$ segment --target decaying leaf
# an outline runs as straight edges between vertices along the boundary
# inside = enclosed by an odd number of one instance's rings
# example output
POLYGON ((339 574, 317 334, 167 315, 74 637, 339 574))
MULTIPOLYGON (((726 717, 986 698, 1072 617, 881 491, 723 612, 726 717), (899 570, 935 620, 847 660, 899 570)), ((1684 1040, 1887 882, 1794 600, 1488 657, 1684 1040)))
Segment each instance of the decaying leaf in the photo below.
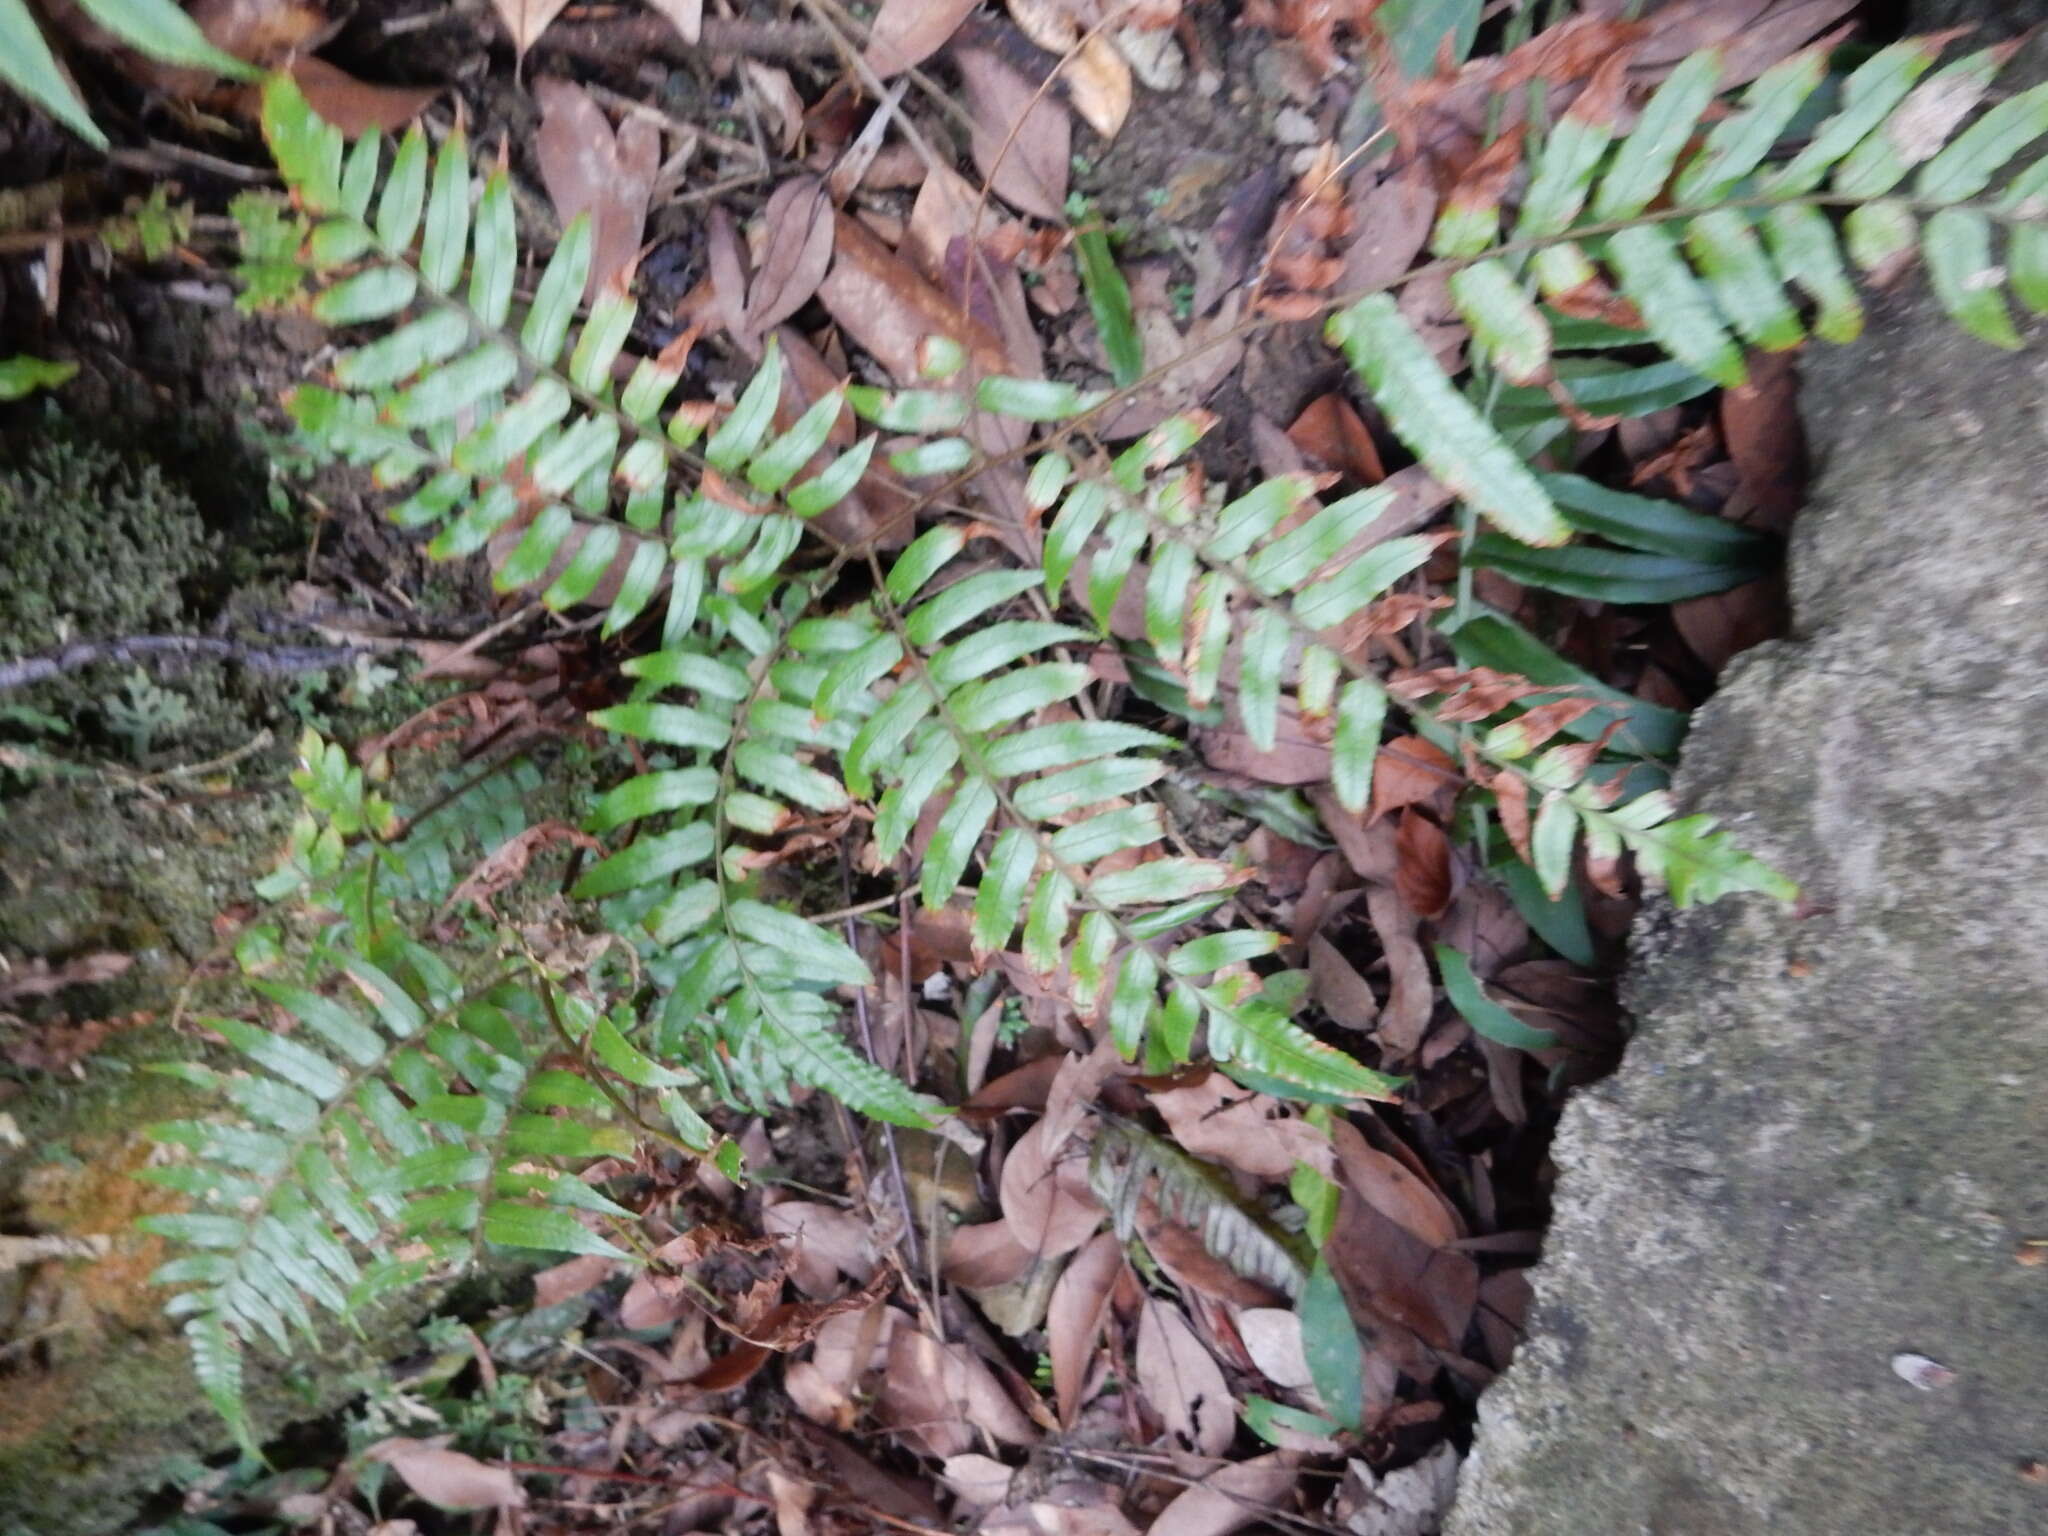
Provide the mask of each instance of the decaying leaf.
POLYGON ((492 0, 492 5, 504 23, 518 58, 521 62, 533 43, 566 6, 569 0, 492 0))
POLYGON ((762 335, 800 309, 816 293, 830 265, 833 253, 835 214, 821 179, 807 174, 789 179, 775 190, 762 212, 763 258, 749 289, 739 342, 750 352, 758 351, 762 335))
POLYGON ((967 15, 974 10, 979 0, 884 0, 871 25, 864 61, 884 80, 922 62, 949 41, 967 15))
POLYGON ((1177 1307, 1156 1296, 1143 1303, 1138 1323, 1135 1367, 1138 1386, 1179 1448, 1210 1456, 1221 1455, 1230 1445, 1236 1426, 1236 1408, 1221 1369, 1177 1307))
POLYGON ((1070 168, 1071 127, 1063 104, 1042 94, 1014 68, 988 49, 961 46, 952 53, 962 77, 965 104, 973 124, 971 153, 994 192, 1019 210, 1050 223, 1063 223, 1070 168))
POLYGON ((787 1259, 790 1276, 804 1294, 815 1298, 833 1295, 841 1289, 840 1276, 864 1286, 873 1276, 878 1257, 873 1226, 847 1210, 815 1202, 787 1201, 769 1208, 762 1214, 762 1230, 788 1240, 787 1259))
POLYGON ((628 116, 615 133, 600 107, 580 85, 552 78, 535 81, 533 90, 543 109, 543 119, 534 141, 543 181, 562 223, 588 212, 593 222, 593 246, 585 298, 593 298, 609 284, 624 279, 636 265, 653 181, 660 163, 660 131, 639 116, 628 116))
POLYGON ((1092 1239, 1073 1256, 1053 1290, 1046 1320, 1048 1348, 1056 1405, 1061 1426, 1071 1427, 1080 1406, 1093 1353, 1108 1314, 1109 1302, 1126 1264, 1120 1242, 1112 1233, 1102 1233, 1092 1239))
POLYGON ((1104 1213, 1089 1187, 1086 1149, 1070 1145, 1048 1158, 1044 1133, 1051 1117, 1034 1126, 1012 1147, 1004 1163, 1000 1191, 1004 1219, 1019 1245, 1039 1258, 1071 1252, 1087 1240, 1100 1224, 1104 1213))
POLYGON ((1278 1100, 1241 1087, 1214 1070, 1197 1082, 1150 1095, 1180 1147, 1191 1154, 1221 1162, 1255 1177, 1284 1181, 1299 1162, 1329 1177, 1336 1170, 1330 1139, 1303 1119, 1290 1114, 1278 1100))
POLYGON ((1287 1510, 1297 1482, 1299 1456, 1287 1451, 1277 1451, 1220 1467, 1177 1495, 1153 1521, 1147 1536, 1226 1536, 1262 1522, 1267 1511, 1287 1510))
POLYGON ((515 1509, 524 1504, 524 1494, 513 1472, 503 1467, 493 1467, 467 1454, 449 1448, 453 1435, 424 1440, 390 1437, 364 1451, 365 1458, 389 1465, 418 1497, 446 1510, 515 1509))

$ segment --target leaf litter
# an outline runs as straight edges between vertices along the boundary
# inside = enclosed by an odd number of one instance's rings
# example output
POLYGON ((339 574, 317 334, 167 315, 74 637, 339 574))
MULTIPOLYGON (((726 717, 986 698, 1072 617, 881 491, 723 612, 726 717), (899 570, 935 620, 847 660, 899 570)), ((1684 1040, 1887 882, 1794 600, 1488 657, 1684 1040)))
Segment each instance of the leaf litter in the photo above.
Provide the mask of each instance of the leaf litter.
MULTIPOLYGON (((1242 863, 1226 897, 1292 945, 1256 982, 1298 966, 1312 1023, 1410 1079, 1394 1104, 1293 1104, 1214 1069, 1124 1064, 1060 977, 962 942, 971 913, 919 914, 917 966, 876 963, 877 1057, 932 1061, 987 1143, 931 1178, 916 1143, 849 1138, 814 1099, 774 1125, 720 1124, 748 1156, 742 1183, 663 1154, 585 1175, 625 1181, 651 1264, 577 1257, 535 1276, 532 1309, 576 1311, 580 1353, 556 1346, 546 1473, 475 1459, 439 1435, 389 1437, 368 1451, 429 1505, 594 1532, 671 1505, 700 1528, 824 1531, 979 1520, 982 1529, 1212 1536, 1258 1524, 1424 1536, 1442 1515, 1474 1396, 1512 1354, 1547 1205, 1546 1141, 1562 1092, 1610 1062, 1622 1036, 1610 974, 1636 895, 1623 870, 1572 871, 1568 915, 1501 886, 1499 841, 1527 850, 1541 807, 1504 799, 1496 828, 1461 822, 1461 791, 1485 771, 1457 742, 1389 731, 1361 813, 1326 792, 1331 720, 1289 705, 1271 743, 1195 718, 1193 763, 1161 788, 1194 855, 1242 863), (1432 955, 1446 942, 1470 957, 1472 992, 1546 1048, 1504 1046, 1448 995, 1432 955), (1353 1361, 1353 1403, 1328 1395, 1327 1359, 1353 1361)), ((1078 244, 1076 193, 1162 214, 1109 240, 1146 384, 1099 425, 1112 442, 1207 401, 1266 470, 1395 495, 1343 558, 1441 521, 1450 498, 1320 349, 1310 324, 1335 294, 1388 285, 1414 267, 1455 189, 1501 195, 1484 147, 1530 106, 1626 118, 1680 57, 1720 44, 1727 87, 1815 42, 1851 10, 1842 0, 1679 0, 1633 20, 1599 6, 1502 54, 1437 49, 1431 69, 1404 74, 1370 4, 1247 3, 1235 28, 1212 5, 1016 0, 1001 8, 888 0, 846 51, 783 49, 719 24, 763 18, 677 0, 652 5, 722 106, 675 106, 626 52, 572 81, 549 40, 559 0, 493 0, 538 118, 487 121, 563 223, 588 214, 596 232, 588 294, 636 286, 664 345, 737 379, 772 339, 788 362, 779 427, 849 378, 915 388, 942 337, 963 352, 970 375, 1106 381, 1113 365, 1078 244), (1190 180, 1185 221, 1166 221, 1169 186, 1117 187, 1113 170, 1191 93, 1240 71, 1295 83, 1309 137, 1287 145, 1256 131, 1190 180), (1349 70, 1370 94, 1379 125, 1358 132, 1325 89, 1349 70), (666 144, 695 148, 675 207, 656 195, 666 144), (1247 348, 1248 317, 1295 351, 1247 348)), ((1582 417, 1566 470, 1683 498, 1692 508, 1779 535, 1804 494, 1791 360, 1752 366, 1750 387, 1634 419, 1582 417)), ((1483 602, 1622 693, 1696 704, 1731 656, 1784 622, 1775 578, 1665 607, 1579 602, 1483 570, 1483 602)), ((1517 706, 1531 744, 1599 737, 1593 699, 1426 645, 1416 621, 1459 583, 1450 535, 1430 566, 1335 638, 1453 726, 1517 706)), ((390 127, 431 109, 424 87, 368 85, 307 54, 300 63, 341 116, 390 127)), ((834 539, 900 546, 916 495, 878 468, 827 525, 834 539)), ((246 56, 323 41, 324 16, 223 9, 217 41, 246 56)), ((988 531, 1028 556, 1040 534, 1020 481, 990 470, 964 493, 988 531)), ((553 823, 471 872, 459 895, 485 906, 528 856, 581 835, 553 823)), ((1151 711, 1123 654, 1095 656, 1098 705, 1151 711)), ((1015 424, 984 417, 967 428, 992 456, 1024 442, 1015 424)), ((7 1002, 54 993, 71 978, 58 965, 20 977, 7 1002)), ((510 708, 502 680, 470 713, 472 740, 510 708)), ((1143 643, 1144 615, 1116 611, 1112 636, 1143 643)), ((1448 356, 1468 339, 1447 325, 1430 338, 1448 356)), ((1968 109, 1929 94, 1926 117, 1968 109)), ((1579 301, 1613 321, 1611 296, 1579 301)))

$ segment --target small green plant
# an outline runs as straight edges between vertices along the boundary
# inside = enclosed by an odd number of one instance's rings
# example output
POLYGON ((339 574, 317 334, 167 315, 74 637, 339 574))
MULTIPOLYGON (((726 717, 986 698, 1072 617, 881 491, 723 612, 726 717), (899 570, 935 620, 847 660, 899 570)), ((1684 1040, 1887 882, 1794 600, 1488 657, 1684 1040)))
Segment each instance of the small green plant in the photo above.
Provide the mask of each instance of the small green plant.
MULTIPOLYGON (((253 285, 361 338, 289 403, 305 435, 401 493, 390 514, 445 559, 493 549, 493 581, 559 610, 600 602, 605 633, 635 642, 625 697, 588 717, 647 764, 602 794, 575 837, 597 843, 549 937, 514 927, 448 950, 422 942, 417 904, 449 893, 446 847, 381 796, 335 744, 309 736, 297 781, 308 807, 263 895, 332 916, 298 975, 250 983, 296 1030, 214 1021, 244 1069, 169 1068, 223 1093, 233 1113, 160 1128, 191 1157, 151 1172, 193 1201, 151 1227, 193 1250, 166 1267, 207 1393, 243 1433, 238 1348, 310 1333, 316 1307, 342 1313, 490 1244, 635 1258, 625 1212, 579 1172, 648 1138, 707 1154, 713 1101, 760 1108, 807 1086, 901 1126, 942 1122, 944 1107, 847 1045, 844 997, 874 979, 842 921, 812 920, 768 874, 857 818, 870 826, 874 862, 929 908, 963 905, 978 954, 1014 949, 1092 1027, 1155 1071, 1204 1058, 1251 1087, 1333 1106, 1394 1094, 1400 1083, 1327 1044, 1301 1022, 1308 976, 1275 964, 1284 936, 1248 926, 1229 901, 1253 871, 1185 848, 1159 796, 1174 736, 1092 710, 1093 654, 1112 654, 1142 695, 1169 714, 1222 718, 1270 749, 1285 705, 1328 747, 1334 800, 1362 812, 1390 718, 1467 766, 1458 827, 1540 931, 1568 955, 1584 934, 1564 896, 1576 864, 1610 885, 1624 857, 1679 904, 1794 889, 1699 815, 1680 816, 1665 784, 1683 720, 1603 687, 1469 595, 1436 621, 1459 666, 1384 676, 1347 640, 1453 533, 1360 542, 1390 497, 1375 489, 1323 502, 1306 474, 1220 489, 1187 459, 1211 419, 1183 412, 1109 455, 1084 430, 1123 394, 979 371, 943 336, 926 343, 924 377, 896 391, 851 384, 804 400, 773 345, 730 409, 673 398, 682 364, 666 353, 621 364, 636 307, 615 287, 578 315, 592 248, 588 222, 573 221, 519 308, 520 247, 508 174, 473 165, 465 139, 344 142, 284 79, 265 88, 265 131, 295 203, 245 206, 253 285), (879 475, 909 489, 924 522, 889 560, 824 517, 879 475), (1006 533, 943 510, 997 462, 1016 465, 1029 518, 1006 533)), ((1765 551, 1725 525, 1530 467, 1573 417, 1652 409, 1742 377, 1742 344, 1789 346, 1806 332, 1796 284, 1823 339, 1854 335, 1861 314, 1829 209, 1843 209, 1850 261, 1888 267, 1917 240, 1957 322, 1998 343, 2014 339, 1999 285, 2048 310, 2047 161, 1987 196, 1990 181, 2048 122, 2048 86, 2007 99, 1941 145, 1900 132, 1939 45, 1918 39, 1882 51, 1848 78, 1839 107, 1787 160, 1768 159, 1826 65, 1810 52, 1769 71, 1692 146, 1718 88, 1716 55, 1677 68, 1626 135, 1590 91, 1525 155, 1529 182, 1509 223, 1498 193, 1454 195, 1435 232, 1435 263, 1478 339, 1470 389, 1456 385, 1384 291, 1354 296, 1327 325, 1395 432, 1465 505, 1467 558, 1561 590, 1629 602, 1722 589, 1754 574, 1765 551), (1644 331, 1567 319, 1587 292, 1632 302, 1644 331), (1619 365, 1605 350, 1649 343, 1664 361, 1619 365)), ((1105 1120, 1090 1177, 1112 1213, 1151 1188, 1229 1260, 1296 1296, 1318 1297, 1317 1191, 1299 1191, 1311 1233, 1288 1230, 1168 1142, 1105 1120)), ((1121 384, 1139 382, 1121 337, 1129 302, 1099 229, 1083 270, 1121 384)), ((1509 1030, 1455 950, 1438 955, 1455 1007, 1496 1040, 1509 1030)), ((1934 77, 1941 92, 1982 91, 1996 62, 1980 53, 1934 77)))

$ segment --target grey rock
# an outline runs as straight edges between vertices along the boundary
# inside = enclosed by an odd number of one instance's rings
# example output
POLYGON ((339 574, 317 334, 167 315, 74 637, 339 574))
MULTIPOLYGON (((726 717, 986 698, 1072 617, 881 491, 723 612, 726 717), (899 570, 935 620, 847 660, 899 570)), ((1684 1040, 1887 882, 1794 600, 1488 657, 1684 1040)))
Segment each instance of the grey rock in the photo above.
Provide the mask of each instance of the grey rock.
MULTIPOLYGON (((1488 1393, 1447 1536, 1708 1536, 2048 1532, 2048 1491, 2021 1470, 2048 1457, 2048 1270, 2017 1262, 2025 1240, 2048 1237, 2048 786, 2037 756, 2048 727, 2048 327, 2033 325, 2026 352, 2005 355, 1959 334, 1928 300, 1876 301, 1871 335, 1850 350, 1810 357, 1804 396, 1821 478, 1792 550, 1796 638, 1749 653, 1694 728, 1679 785, 1688 802, 1724 814, 1746 845, 1803 882, 1811 916, 1754 899, 1643 920, 1630 981, 1639 1030, 1617 1075, 1570 1106, 1556 1148, 1563 1174, 1529 1337, 1504 1380, 1488 1393)), ((2037 6, 1991 6, 2002 27, 2041 17, 2037 6)))

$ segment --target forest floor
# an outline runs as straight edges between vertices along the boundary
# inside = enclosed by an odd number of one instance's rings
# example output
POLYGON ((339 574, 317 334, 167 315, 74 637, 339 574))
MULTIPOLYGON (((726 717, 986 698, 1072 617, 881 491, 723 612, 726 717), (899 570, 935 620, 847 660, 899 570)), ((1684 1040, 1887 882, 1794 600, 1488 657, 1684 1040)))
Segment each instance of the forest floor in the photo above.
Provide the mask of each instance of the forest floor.
MULTIPOLYGON (((1400 1101, 1337 1120, 1330 1171, 1349 1195, 1330 1260, 1352 1297, 1373 1297, 1356 1429, 1326 1418, 1297 1310, 1152 1210, 1141 1273, 1082 1188, 1026 1173, 1047 1121, 1068 1113, 1141 1118, 1268 1208, 1286 1192, 1305 1122, 1217 1073, 1122 1077, 1074 1043, 1057 999, 1015 957, 975 958, 960 913, 903 912, 889 969, 862 1008, 874 1056, 941 1088, 1005 1153, 977 1163, 936 1137, 864 1135, 822 1102, 731 1127, 751 1177, 659 1159, 638 1170, 645 1228, 690 1287, 582 1257, 539 1273, 530 1307, 430 1320, 380 1390, 279 1449, 280 1468, 195 1471, 170 1531, 498 1529, 555 1532, 991 1530, 1211 1536, 1251 1527, 1414 1536, 1436 1530, 1481 1391, 1513 1355, 1549 1210, 1549 1140, 1563 1096, 1612 1068, 1627 1034, 1614 983, 1639 892, 1576 884, 1565 923, 1545 929, 1451 835, 1459 765, 1416 736, 1389 741, 1365 819, 1327 800, 1328 747, 1292 720, 1268 750, 1219 721, 1196 723, 1168 792, 1192 842, 1257 867, 1239 902, 1295 944, 1331 1039, 1410 1076, 1400 1101), (1525 1050, 1475 1032, 1429 977, 1428 944, 1452 943, 1541 1045, 1525 1050), (753 1332, 730 1332, 699 1302, 702 1292, 752 1300, 753 1332), (1017 1243, 1064 1224, 1074 1242, 1017 1243)), ((1129 328, 1150 366, 1188 359, 1135 400, 1122 433, 1197 404, 1221 418, 1201 452, 1220 483, 1305 468, 1343 489, 1396 481, 1413 529, 1442 519, 1449 497, 1414 468, 1319 330, 1327 296, 1408 268, 1426 240, 1440 194, 1472 165, 1506 59, 1569 87, 1619 46, 1638 49, 1642 81, 1708 42, 1745 49, 1746 78, 1840 24, 1881 38, 1885 7, 1741 0, 1580 7, 1572 46, 1527 31, 1538 6, 1405 5, 1409 32, 1382 33, 1368 4, 1150 0, 1127 35, 1105 28, 1042 93, 1048 72, 1103 9, 1084 0, 888 3, 863 20, 834 5, 371 0, 332 14, 315 0, 201 0, 191 9, 220 47, 269 63, 292 55, 315 106, 350 125, 455 127, 511 167, 522 223, 543 247, 580 210, 607 229, 598 250, 641 296, 640 351, 695 333, 688 385, 729 396, 772 325, 791 326, 840 374, 875 374, 873 330, 915 331, 933 290, 989 328, 1019 375, 1098 376, 1129 328), (835 204, 873 236, 861 317, 823 293, 835 204), (1073 228, 1104 228, 1131 295, 1128 317, 1099 317, 1077 269, 1073 228), (1476 30, 1402 60, 1419 28, 1471 14, 1476 30)), ((617 668, 584 624, 494 596, 484 559, 433 567, 358 472, 294 473, 281 395, 320 368, 326 333, 306 320, 237 309, 231 198, 273 181, 245 94, 100 49, 73 28, 72 70, 121 152, 109 163, 9 97, 0 105, 0 350, 78 364, 51 400, 0 406, 1 464, 54 420, 142 443, 248 553, 263 601, 186 593, 207 622, 234 610, 227 667, 293 643, 338 653, 299 692, 316 709, 388 669, 410 704, 460 698, 461 751, 484 760, 508 738, 547 762, 582 730, 577 700, 617 668), (100 238, 160 188, 192 213, 163 250, 114 251, 100 238)), ((1756 357, 1750 389, 1641 396, 1571 438, 1569 468, 1781 535, 1805 494, 1793 361, 1756 357)), ((1630 699, 1682 715, 1707 697, 1730 658, 1784 624, 1778 577, 1672 603, 1565 597, 1479 570, 1476 596, 1630 699)), ((122 955, 31 954, 0 932, 7 1094, 77 1071, 116 1027, 95 1005, 122 955)), ((0 717, 1 802, 55 764, 144 776, 176 762, 120 714, 77 688, 0 717)), ((1405 301, 1452 353, 1464 334, 1441 297, 1416 284, 1405 301)), ((1460 584, 1446 558, 1416 600, 1434 603, 1460 584)), ((1400 665, 1428 667, 1397 626, 1381 638, 1400 665)))

